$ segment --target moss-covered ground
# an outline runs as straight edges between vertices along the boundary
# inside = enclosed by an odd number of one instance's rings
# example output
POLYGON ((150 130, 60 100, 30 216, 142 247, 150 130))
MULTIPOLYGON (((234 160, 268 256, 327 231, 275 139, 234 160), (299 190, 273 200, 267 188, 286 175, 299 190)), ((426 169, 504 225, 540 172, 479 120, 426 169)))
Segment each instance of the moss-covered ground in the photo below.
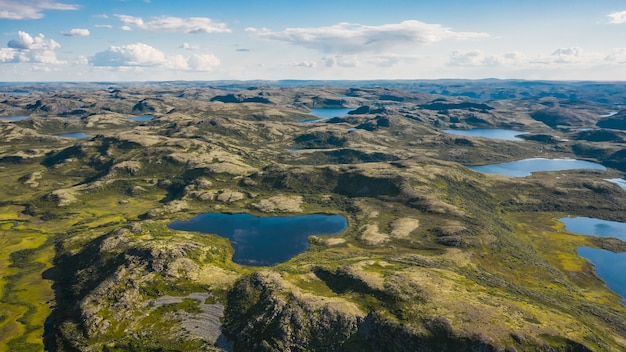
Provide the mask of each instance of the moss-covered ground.
MULTIPOLYGON (((621 350, 626 344, 626 308, 595 274, 592 265, 575 253, 579 246, 625 249, 623 241, 597 239, 567 232, 557 219, 568 214, 626 221, 626 191, 603 179, 623 176, 619 170, 542 173, 520 179, 476 173, 461 164, 498 162, 536 156, 576 157, 576 150, 620 148, 624 146, 565 140, 557 143, 492 141, 442 135, 440 128, 479 120, 493 126, 516 124, 538 133, 574 133, 542 126, 530 118, 531 105, 524 101, 494 104, 497 112, 456 109, 437 111, 419 107, 437 97, 396 90, 405 100, 379 100, 380 91, 373 88, 354 95, 351 105, 386 107, 375 114, 358 114, 324 123, 300 124, 307 116, 305 107, 319 104, 320 96, 345 96, 345 88, 316 88, 271 90, 269 104, 209 102, 220 91, 148 90, 130 87, 127 92, 80 91, 48 97, 53 105, 87 109, 85 116, 36 118, 0 126, 0 351, 75 350, 95 351, 204 350, 215 348, 207 332, 196 326, 221 319, 229 326, 244 326, 228 313, 237 311, 264 326, 269 313, 298 321, 301 308, 316 317, 355 319, 355 326, 366 321, 382 321, 380 336, 408 336, 440 347, 481 342, 497 349, 526 350, 575 347, 601 351, 621 350), (347 216, 349 228, 338 236, 311 236, 309 250, 274 267, 246 267, 231 262, 233 248, 227 240, 218 236, 169 230, 168 222, 187 219, 207 211, 253 213, 258 215, 316 213, 335 213, 347 216), (155 118, 146 124, 129 121, 139 99, 155 118), (78 141, 50 136, 66 129, 85 131, 93 137, 78 141), (203 310, 212 303, 225 306, 225 316, 203 310), (156 299, 171 296, 181 300, 154 308, 156 299), (211 294, 205 303, 187 297, 198 293, 211 294), (204 100, 185 99, 186 92, 204 100), (514 113, 514 121, 500 117, 514 113), (247 295, 233 297, 237 289, 247 295)), ((278 349, 289 330, 273 323, 257 337, 278 349)), ((357 333, 341 342, 375 350, 376 343, 357 333)), ((323 328, 301 322, 304 341, 323 328)), ((23 97, 10 103, 24 109, 33 98, 23 97)), ((234 340, 245 341, 242 330, 225 332, 234 340)), ((608 153, 599 153, 596 161, 615 160, 608 153)), ((6 112, 8 100, 0 105, 6 112)))

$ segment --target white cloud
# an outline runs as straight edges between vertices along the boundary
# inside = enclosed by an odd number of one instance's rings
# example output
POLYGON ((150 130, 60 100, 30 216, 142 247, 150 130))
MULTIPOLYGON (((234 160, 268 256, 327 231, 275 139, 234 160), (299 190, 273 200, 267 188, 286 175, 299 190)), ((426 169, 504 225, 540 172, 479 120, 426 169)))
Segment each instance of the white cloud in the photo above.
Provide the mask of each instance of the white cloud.
POLYGON ((305 68, 315 68, 317 65, 317 63, 312 61, 305 61, 301 62, 293 62, 288 65, 292 67, 305 68))
POLYGON ((61 34, 65 36, 74 37, 83 37, 88 36, 90 35, 90 31, 88 29, 84 29, 74 28, 76 29, 72 29, 69 31, 62 31, 61 34))
POLYGON ((128 67, 153 67, 177 70, 206 71, 212 70, 220 64, 220 60, 212 54, 203 54, 205 55, 194 54, 187 58, 180 55, 169 56, 157 49, 149 45, 142 43, 120 46, 111 46, 107 50, 98 53, 89 59, 90 64, 94 66, 113 67, 117 67, 121 68, 128 67))
POLYGON ((148 21, 144 21, 144 18, 117 14, 115 15, 123 24, 120 29, 127 30, 137 29, 149 31, 157 31, 181 33, 228 33, 232 31, 224 23, 214 22, 211 18, 199 17, 182 18, 169 16, 153 17, 148 21))
POLYGON ((195 45, 192 45, 186 42, 179 46, 179 48, 187 50, 195 50, 199 49, 199 46, 195 45))
POLYGON ((40 33, 34 38, 27 33, 19 30, 18 34, 18 38, 10 40, 7 45, 9 48, 27 50, 54 50, 60 48, 60 44, 53 40, 46 40, 44 35, 40 33))
POLYGON ((0 63, 8 63, 27 62, 29 61, 28 57, 22 52, 18 50, 7 48, 0 48, 0 63))
POLYGON ((625 11, 621 11, 612 13, 606 16, 610 17, 610 23, 615 24, 619 24, 626 23, 626 9, 625 11))
POLYGON ((215 56, 211 54, 207 54, 201 55, 197 54, 193 54, 187 61, 189 69, 196 71, 210 71, 214 69, 220 65, 220 60, 215 56))
POLYGON ((619 61, 619 55, 626 55, 626 50, 622 53, 617 49, 613 54, 608 56, 595 53, 589 53, 585 54, 581 48, 577 47, 555 49, 550 55, 540 55, 529 57, 519 52, 510 52, 502 54, 492 55, 486 55, 482 50, 460 51, 461 50, 453 51, 450 55, 449 66, 473 67, 495 67, 495 66, 512 68, 516 69, 526 67, 542 67, 562 65, 578 65, 582 66, 597 65, 607 61, 619 61))
POLYGON ((30 19, 39 19, 44 17, 43 12, 47 10, 77 10, 79 6, 71 4, 65 4, 48 0, 0 0, 0 19, 11 19, 15 20, 30 19))
POLYGON ((450 59, 449 64, 453 66, 474 66, 483 64, 484 57, 484 53, 480 50, 463 51, 459 50, 454 50, 450 55, 450 59))
POLYGON ((410 20, 399 23, 374 26, 346 23, 341 23, 330 26, 309 28, 288 28, 282 31, 276 32, 266 29, 247 28, 246 30, 257 38, 281 41, 331 54, 352 54, 366 52, 379 52, 399 47, 410 45, 428 44, 447 39, 467 39, 488 37, 487 33, 467 32, 456 32, 437 24, 429 24, 414 20, 410 20))
POLYGON ((605 58, 606 61, 614 62, 617 63, 622 64, 626 63, 626 48, 617 48, 612 50, 611 54, 607 55, 605 58))
POLYGON ((361 65, 356 55, 347 56, 341 55, 331 56, 323 57, 322 59, 327 67, 337 67, 352 68, 357 67, 361 65))
POLYGON ((372 64, 378 67, 391 67, 399 63, 402 60, 398 57, 394 56, 378 56, 370 59, 368 63, 372 64))
POLYGON ((23 63, 27 62, 34 63, 59 64, 64 62, 57 60, 55 50, 61 47, 55 40, 47 40, 43 34, 39 34, 34 37, 27 33, 19 30, 18 34, 18 38, 10 40, 7 44, 8 48, 4 48, 0 49, 0 62, 6 63, 8 62, 19 63, 23 63))
POLYGON ((558 63, 576 63, 581 61, 583 57, 582 53, 582 49, 575 47, 569 48, 560 48, 554 51, 551 56, 553 60, 553 62, 558 63))
POLYGON ((151 66, 164 65, 167 61, 165 54, 151 46, 143 43, 138 43, 122 46, 111 46, 105 51, 95 54, 90 61, 94 66, 151 66))
POLYGON ((94 26, 94 27, 99 28, 105 28, 109 29, 114 28, 110 25, 105 25, 97 24, 95 25, 94 26))

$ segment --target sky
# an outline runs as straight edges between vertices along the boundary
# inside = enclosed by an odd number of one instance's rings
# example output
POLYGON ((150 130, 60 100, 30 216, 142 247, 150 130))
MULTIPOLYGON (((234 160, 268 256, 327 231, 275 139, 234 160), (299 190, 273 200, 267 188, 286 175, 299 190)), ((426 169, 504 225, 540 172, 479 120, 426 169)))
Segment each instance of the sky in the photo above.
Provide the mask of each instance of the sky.
POLYGON ((0 82, 22 81, 129 81, 299 79, 323 80, 480 78, 566 80, 626 80, 626 2, 609 0, 428 0, 307 0, 0 0, 0 82))

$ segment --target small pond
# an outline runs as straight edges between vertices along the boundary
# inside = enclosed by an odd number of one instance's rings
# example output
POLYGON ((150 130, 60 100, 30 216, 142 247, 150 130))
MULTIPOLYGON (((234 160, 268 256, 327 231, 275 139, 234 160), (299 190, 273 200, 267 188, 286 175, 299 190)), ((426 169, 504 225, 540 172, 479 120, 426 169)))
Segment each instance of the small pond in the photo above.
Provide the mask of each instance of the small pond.
POLYGON ((216 213, 206 213, 197 216, 187 221, 175 221, 168 225, 169 229, 215 234, 230 240, 235 251, 232 260, 236 263, 244 265, 265 266, 286 262, 293 257, 304 252, 309 246, 308 235, 329 235, 338 234, 347 229, 348 223, 345 217, 337 215, 314 214, 295 216, 276 216, 260 217, 245 213, 230 214, 216 213))
POLYGON ((626 190, 626 179, 620 178, 616 178, 612 179, 607 179, 605 180, 614 183, 618 185, 622 188, 626 190))
POLYGON ((0 121, 11 122, 24 120, 30 118, 30 116, 12 116, 8 117, 2 117, 1 116, 0 121))
MULTIPOLYGON (((615 253, 605 250, 582 246, 577 249, 578 254, 592 263, 597 271, 597 275, 606 283, 607 287, 618 294, 623 297, 622 302, 626 304, 626 275, 623 274, 626 269, 626 253, 615 253)), ((558 220, 565 224, 568 231, 586 235, 604 237, 614 237, 626 242, 626 223, 598 219, 586 217, 575 217, 573 218, 562 218, 558 220)))
POLYGON ((154 116, 150 116, 146 115, 147 116, 137 116, 129 119, 129 120, 139 122, 145 122, 152 121, 153 117, 154 116))
POLYGON ((56 136, 68 138, 83 139, 88 137, 90 136, 82 132, 72 132, 70 133, 66 133, 56 134, 56 136))
POLYGON ((346 116, 349 112, 355 110, 352 108, 322 108, 318 109, 311 109, 310 114, 319 117, 318 119, 309 119, 301 121, 300 123, 308 123, 317 122, 336 117, 341 116, 346 116))
POLYGON ((480 172, 492 174, 497 174, 515 177, 523 177, 530 176, 533 172, 550 171, 559 171, 577 169, 590 169, 607 170, 604 166, 600 164, 583 160, 569 159, 555 159, 533 158, 498 164, 493 164, 477 166, 468 166, 469 168, 480 172))
POLYGON ((447 129, 442 131, 444 132, 457 135, 478 137, 482 137, 494 139, 514 141, 523 141, 523 139, 516 136, 528 133, 514 130, 494 128, 490 129, 478 128, 477 129, 463 130, 447 129))

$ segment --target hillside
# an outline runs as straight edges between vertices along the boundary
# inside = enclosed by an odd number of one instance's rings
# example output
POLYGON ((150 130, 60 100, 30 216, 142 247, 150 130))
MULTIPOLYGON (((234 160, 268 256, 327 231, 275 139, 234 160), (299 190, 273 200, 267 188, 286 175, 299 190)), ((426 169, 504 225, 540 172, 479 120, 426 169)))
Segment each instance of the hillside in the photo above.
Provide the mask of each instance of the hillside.
POLYGON ((579 246, 626 252, 626 242, 606 237, 589 237, 568 232, 558 219, 564 216, 586 216, 626 222, 626 190, 606 179, 623 178, 626 167, 626 138, 618 120, 626 97, 620 84, 609 84, 499 81, 355 82, 260 82, 177 82, 141 84, 19 84, 0 87, 0 117, 30 116, 20 121, 0 121, 0 170, 4 185, 0 190, 0 351, 40 350, 61 351, 610 351, 626 350, 626 307, 597 275, 591 263, 576 254, 579 246), (339 214, 348 218, 348 229, 337 236, 309 236, 309 250, 281 264, 259 267, 233 263, 233 248, 227 239, 215 235, 172 230, 167 224, 208 212, 264 215, 339 214), (522 178, 478 173, 466 167, 538 157, 583 159, 603 164, 608 169, 541 172, 522 178), (527 132, 519 142, 446 134, 443 129, 504 128, 527 132), (347 108, 348 115, 315 121, 311 108, 347 108), (58 133, 83 132, 87 138, 65 138, 58 133))

